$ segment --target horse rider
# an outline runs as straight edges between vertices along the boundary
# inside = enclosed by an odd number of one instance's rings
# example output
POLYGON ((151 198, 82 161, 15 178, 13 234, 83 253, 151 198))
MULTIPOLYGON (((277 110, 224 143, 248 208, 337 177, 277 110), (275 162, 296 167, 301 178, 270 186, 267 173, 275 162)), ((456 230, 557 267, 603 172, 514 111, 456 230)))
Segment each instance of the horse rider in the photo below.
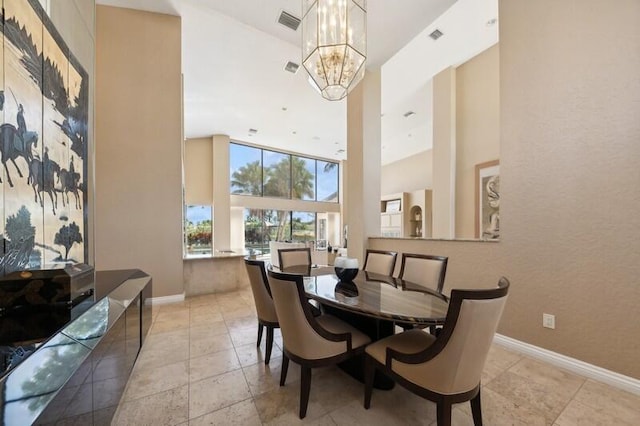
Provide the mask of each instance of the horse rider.
POLYGON ((17 119, 17 134, 19 138, 14 138, 14 147, 19 151, 23 153, 25 149, 24 136, 27 131, 25 118, 24 117, 24 109, 22 104, 19 104, 18 108, 17 119))

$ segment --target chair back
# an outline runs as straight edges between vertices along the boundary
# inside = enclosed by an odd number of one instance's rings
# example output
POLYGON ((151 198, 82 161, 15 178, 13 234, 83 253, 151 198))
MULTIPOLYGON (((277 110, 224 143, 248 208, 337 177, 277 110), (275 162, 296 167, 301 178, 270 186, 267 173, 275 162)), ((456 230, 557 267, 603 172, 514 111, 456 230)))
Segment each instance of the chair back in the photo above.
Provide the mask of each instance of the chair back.
POLYGON ((397 256, 397 252, 388 251, 374 250, 366 249, 365 263, 363 269, 364 271, 388 276, 392 276, 395 266, 397 256))
POLYGON ((278 318, 275 309, 270 290, 264 262, 259 260, 255 260, 245 259, 245 265, 248 275, 255 303, 258 318, 264 321, 278 323, 278 318))
POLYGON ((308 303, 304 294, 303 284, 304 276, 279 273, 270 270, 268 273, 270 286, 281 330, 285 350, 295 356, 308 360, 327 358, 343 353, 348 349, 345 341, 339 342, 329 341, 318 333, 317 329, 318 325, 313 326, 311 322, 315 322, 308 303))
POLYGON ((288 269, 297 269, 303 273, 310 270, 311 266, 311 253, 310 248, 292 248, 288 249, 278 249, 278 255, 280 270, 285 271, 288 269))
POLYGON ((399 278, 432 290, 442 293, 444 285, 448 259, 447 257, 439 256, 403 253, 400 273, 399 278))
POLYGON ((509 281, 504 277, 500 279, 498 288, 482 290, 452 290, 450 303, 444 327, 441 334, 427 351, 436 354, 431 359, 419 364, 407 364, 393 361, 393 370, 412 382, 422 387, 441 394, 457 394, 467 392, 475 388, 480 383, 482 371, 506 302, 509 285, 509 281))

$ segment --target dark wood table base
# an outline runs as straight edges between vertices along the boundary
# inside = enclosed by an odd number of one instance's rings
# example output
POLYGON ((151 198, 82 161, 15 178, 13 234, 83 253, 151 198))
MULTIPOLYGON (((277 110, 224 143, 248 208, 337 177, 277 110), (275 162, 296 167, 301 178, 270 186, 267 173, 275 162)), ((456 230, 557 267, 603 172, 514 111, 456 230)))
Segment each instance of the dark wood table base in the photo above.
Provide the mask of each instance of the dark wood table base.
MULTIPOLYGON (((372 342, 394 334, 394 322, 377 319, 349 312, 327 305, 322 305, 322 308, 325 313, 332 315, 343 320, 369 336, 372 342)), ((366 354, 361 354, 337 365, 345 372, 360 382, 364 383, 364 361, 366 354)), ((380 371, 376 371, 374 382, 375 389, 388 390, 394 388, 394 381, 380 371)))

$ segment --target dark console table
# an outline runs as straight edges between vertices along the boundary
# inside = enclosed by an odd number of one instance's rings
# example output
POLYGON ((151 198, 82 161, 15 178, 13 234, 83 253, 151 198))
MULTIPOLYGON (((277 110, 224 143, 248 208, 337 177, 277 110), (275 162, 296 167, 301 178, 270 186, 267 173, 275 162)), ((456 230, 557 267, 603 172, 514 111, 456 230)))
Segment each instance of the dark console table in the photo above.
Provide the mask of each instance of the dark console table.
POLYGON ((69 301, 66 308, 58 302, 55 307, 32 309, 21 304, 19 314, 3 311, 0 317, 0 331, 6 332, 3 336, 20 336, 20 346, 4 346, 11 354, 9 367, 5 359, 5 371, 0 378, 0 425, 55 424, 61 420, 70 421, 76 424, 110 424, 140 349, 151 324, 151 307, 143 302, 151 295, 151 277, 140 270, 91 271, 89 280, 93 278, 93 286, 83 277, 81 296, 69 301), (53 330, 47 337, 42 338, 43 328, 53 330), (34 334, 31 341, 26 338, 30 331, 34 334))

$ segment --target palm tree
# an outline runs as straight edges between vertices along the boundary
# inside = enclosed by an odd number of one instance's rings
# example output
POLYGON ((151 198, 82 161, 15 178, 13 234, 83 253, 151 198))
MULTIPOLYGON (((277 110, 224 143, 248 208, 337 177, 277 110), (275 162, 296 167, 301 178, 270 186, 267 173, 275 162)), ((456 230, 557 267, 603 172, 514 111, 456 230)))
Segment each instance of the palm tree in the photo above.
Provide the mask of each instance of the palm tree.
POLYGON ((290 194, 291 167, 290 156, 286 156, 285 158, 274 164, 264 169, 265 178, 264 189, 264 196, 279 197, 289 198, 290 194))
POLYGON ((260 196, 262 193, 262 168, 260 160, 248 163, 237 170, 233 172, 231 181, 232 193, 237 194, 255 195, 260 196))
MULTIPOLYGON (((285 197, 294 199, 314 198, 314 176, 306 167, 305 159, 293 156, 284 158, 279 162, 265 170, 266 180, 264 188, 264 192, 265 196, 285 197)), ((290 225, 289 218, 289 212, 279 211, 277 215, 278 219, 278 228, 276 234, 276 239, 281 240, 285 238, 285 226, 290 225)))
POLYGON ((313 199, 315 195, 314 186, 314 176, 305 166, 305 160, 298 157, 292 157, 292 198, 295 199, 302 199, 306 197, 313 199))
MULTIPOLYGON (((306 167, 305 159, 293 156, 286 156, 276 163, 263 169, 259 160, 248 163, 234 172, 231 181, 232 193, 236 194, 261 195, 275 197, 298 199, 309 198, 313 199, 315 195, 314 186, 314 175, 306 167), (263 171, 264 173, 264 186, 263 183, 263 171)), ((290 212, 278 211, 276 214, 278 225, 275 235, 276 240, 281 240, 287 237, 286 227, 290 225, 290 212)), ((337 164, 329 163, 323 167, 327 170, 333 169, 337 164)), ((266 226, 267 216, 263 220, 263 226, 266 226)), ((256 212, 251 212, 249 216, 257 216, 256 212)))

